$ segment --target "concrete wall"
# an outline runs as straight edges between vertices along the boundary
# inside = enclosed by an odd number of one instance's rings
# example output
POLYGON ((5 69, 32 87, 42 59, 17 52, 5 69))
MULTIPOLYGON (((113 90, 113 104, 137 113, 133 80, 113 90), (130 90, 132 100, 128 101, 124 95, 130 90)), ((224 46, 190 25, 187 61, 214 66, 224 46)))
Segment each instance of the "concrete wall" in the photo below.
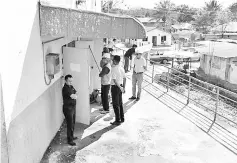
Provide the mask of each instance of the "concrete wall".
POLYGON ((229 80, 230 83, 235 84, 237 85, 237 57, 233 58, 231 58, 230 61, 230 67, 229 71, 230 75, 229 80))
POLYGON ((171 35, 165 32, 163 32, 159 30, 154 29, 156 30, 152 30, 148 32, 147 31, 148 42, 152 43, 152 36, 157 36, 157 45, 162 45, 161 42, 161 38, 162 36, 166 36, 166 45, 171 45, 171 35))
POLYGON ((214 76, 222 80, 224 80, 229 82, 232 84, 237 84, 237 64, 237 58, 235 57, 236 58, 227 59, 215 56, 213 57, 209 55, 202 55, 201 59, 200 66, 205 73, 205 74, 209 75, 214 76), (228 65, 230 65, 230 68, 228 68, 228 65))
MULTIPOLYGON (((64 118, 62 112, 62 99, 61 95, 62 83, 61 78, 62 71, 56 74, 50 85, 46 85, 44 79, 44 55, 50 52, 59 53, 61 59, 61 46, 69 42, 71 40, 63 39, 59 40, 44 45, 44 51, 41 42, 39 26, 37 1, 28 1, 28 6, 23 3, 16 4, 16 8, 12 9, 14 17, 10 23, 8 28, 15 27, 9 35, 8 37, 11 38, 11 47, 8 48, 8 52, 4 59, 1 70, 3 83, 3 97, 5 112, 9 159, 9 163, 30 163, 39 162, 45 151, 61 125, 64 118)), ((49 80, 46 76, 46 81, 49 82, 49 80)))

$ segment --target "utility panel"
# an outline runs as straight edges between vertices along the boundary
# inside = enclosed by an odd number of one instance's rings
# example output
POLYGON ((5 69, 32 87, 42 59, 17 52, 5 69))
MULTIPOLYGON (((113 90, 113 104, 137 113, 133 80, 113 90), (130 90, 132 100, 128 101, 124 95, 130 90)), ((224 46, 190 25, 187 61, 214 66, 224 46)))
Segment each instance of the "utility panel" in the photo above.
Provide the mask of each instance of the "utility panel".
POLYGON ((46 55, 46 73, 53 78, 54 78, 54 75, 58 73, 60 70, 60 63, 59 54, 55 53, 50 53, 46 55))

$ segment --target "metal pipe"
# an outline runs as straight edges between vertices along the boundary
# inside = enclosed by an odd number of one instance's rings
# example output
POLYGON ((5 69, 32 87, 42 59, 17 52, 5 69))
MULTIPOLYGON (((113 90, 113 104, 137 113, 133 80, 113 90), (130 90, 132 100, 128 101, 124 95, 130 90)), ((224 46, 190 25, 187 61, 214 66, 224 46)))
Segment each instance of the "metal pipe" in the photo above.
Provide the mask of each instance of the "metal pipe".
POLYGON ((216 105, 214 118, 214 122, 215 122, 218 108, 219 102, 219 87, 216 88, 217 93, 216 98, 216 105))
POLYGON ((170 76, 169 73, 170 75, 170 69, 168 69, 168 75, 167 86, 168 84, 167 89, 167 93, 169 90, 169 84, 170 78, 169 80, 170 76))
POLYGON ((54 41, 64 38, 64 36, 57 38, 43 42, 41 43, 44 44, 54 41))
POLYGON ((188 95, 187 104, 189 104, 190 95, 190 91, 191 85, 190 86, 191 82, 191 79, 189 74, 189 80, 188 91, 188 95))
POLYGON ((153 63, 152 72, 152 84, 154 81, 154 65, 153 63))

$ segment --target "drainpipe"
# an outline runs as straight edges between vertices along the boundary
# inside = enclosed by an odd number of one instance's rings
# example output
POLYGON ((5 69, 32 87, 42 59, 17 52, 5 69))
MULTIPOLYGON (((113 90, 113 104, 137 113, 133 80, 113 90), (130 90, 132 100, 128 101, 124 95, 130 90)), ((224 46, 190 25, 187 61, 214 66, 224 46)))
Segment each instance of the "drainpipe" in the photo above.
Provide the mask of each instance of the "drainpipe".
POLYGON ((9 162, 8 149, 7 137, 6 132, 5 116, 4 110, 3 99, 2 83, 1 76, 0 74, 0 101, 1 117, 1 160, 0 162, 4 163, 8 163, 9 162))

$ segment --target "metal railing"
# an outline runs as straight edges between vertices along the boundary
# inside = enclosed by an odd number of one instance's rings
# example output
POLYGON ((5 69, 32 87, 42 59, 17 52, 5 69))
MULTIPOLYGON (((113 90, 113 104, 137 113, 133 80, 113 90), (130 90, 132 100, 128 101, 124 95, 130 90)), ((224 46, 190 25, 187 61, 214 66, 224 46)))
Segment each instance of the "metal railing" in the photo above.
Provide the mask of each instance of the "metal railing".
MULTIPOLYGON (((148 67, 147 72, 146 70, 145 75, 151 79, 151 84, 156 83, 163 85, 167 91, 172 90, 183 96, 187 98, 187 105, 191 101, 200 106, 204 107, 206 111, 210 111, 214 115, 213 120, 214 124, 218 116, 228 120, 235 128, 237 124, 237 93, 228 90, 223 88, 203 81, 191 76, 190 74, 186 74, 174 68, 170 67, 166 65, 162 65, 157 62, 152 61, 146 58, 148 67), (178 91, 179 88, 183 88, 183 92, 178 91), (152 64, 148 64, 149 61, 152 64), (198 97, 196 97, 199 96, 199 100, 198 97)), ((120 48, 118 49, 123 51, 124 56, 124 50, 120 48)))
POLYGON ((174 68, 169 67, 166 65, 155 65, 158 63, 147 59, 147 62, 153 63, 150 67, 150 73, 149 70, 145 73, 147 76, 151 76, 152 80, 152 83, 156 82, 166 86, 167 92, 171 89, 187 98, 187 104, 192 101, 202 106, 206 109, 214 113, 214 117, 213 122, 215 122, 218 115, 219 116, 226 119, 233 124, 237 125, 237 121, 236 117, 237 113, 237 93, 228 90, 218 86, 202 81, 196 78, 191 76, 190 74, 186 74, 174 68), (198 96, 203 100, 206 98, 210 100, 209 103, 204 103, 199 100, 194 96, 190 96, 195 92, 199 92, 198 96), (184 86, 184 93, 180 93, 176 88, 180 88, 180 86, 184 86), (158 72, 159 68, 162 68, 166 70, 158 72), (227 111, 228 116, 221 112, 227 111), (219 110, 221 104, 222 106, 221 110, 219 110))

